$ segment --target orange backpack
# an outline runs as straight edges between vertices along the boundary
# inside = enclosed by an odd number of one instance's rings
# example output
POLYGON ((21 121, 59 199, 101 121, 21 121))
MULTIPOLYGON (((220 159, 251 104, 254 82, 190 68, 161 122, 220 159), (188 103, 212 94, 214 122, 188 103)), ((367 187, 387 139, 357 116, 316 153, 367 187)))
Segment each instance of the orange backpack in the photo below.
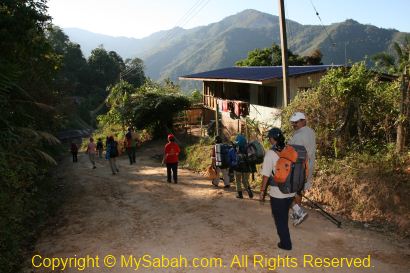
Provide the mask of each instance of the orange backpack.
POLYGON ((278 153, 279 159, 273 172, 273 185, 278 186, 282 193, 292 193, 299 192, 303 189, 308 177, 308 167, 307 152, 304 146, 300 145, 286 145, 284 149, 278 153))

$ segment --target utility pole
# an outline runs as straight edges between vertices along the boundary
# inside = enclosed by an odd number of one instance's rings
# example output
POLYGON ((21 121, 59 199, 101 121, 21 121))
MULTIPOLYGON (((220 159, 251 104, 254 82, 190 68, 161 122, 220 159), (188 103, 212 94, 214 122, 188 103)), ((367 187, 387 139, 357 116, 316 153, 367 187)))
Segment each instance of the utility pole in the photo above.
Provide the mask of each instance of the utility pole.
POLYGON ((285 17, 284 0, 279 0, 279 13, 280 29, 281 47, 282 63, 283 85, 283 107, 286 107, 290 100, 289 78, 288 77, 288 62, 287 47, 287 43, 286 26, 285 17))

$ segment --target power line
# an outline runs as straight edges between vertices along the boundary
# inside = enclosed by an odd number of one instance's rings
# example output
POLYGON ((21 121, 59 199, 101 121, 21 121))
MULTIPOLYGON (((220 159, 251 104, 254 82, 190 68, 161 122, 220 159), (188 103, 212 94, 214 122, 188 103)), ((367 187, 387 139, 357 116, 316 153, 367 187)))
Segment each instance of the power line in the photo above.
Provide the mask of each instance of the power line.
POLYGON ((165 33, 159 40, 167 40, 176 34, 177 30, 178 29, 174 29, 179 25, 182 29, 186 24, 188 24, 191 19, 197 14, 207 5, 210 0, 198 0, 185 14, 183 17, 181 17, 175 25, 170 32, 165 33))
MULTIPOLYGON (((171 31, 163 33, 161 37, 160 36, 159 41, 163 40, 167 40, 173 36, 176 32, 177 30, 175 29, 179 24, 181 28, 182 27, 184 26, 196 15, 211 1, 209 0, 199 0, 178 20, 173 28, 171 28, 171 31)), ((136 69, 138 68, 136 67, 132 67, 127 69, 122 73, 120 73, 120 78, 124 77, 136 69)))
POLYGON ((321 18, 318 11, 317 10, 312 1, 313 0, 310 0, 310 2, 316 14, 319 19, 321 25, 325 31, 332 44, 332 46, 335 46, 336 44, 331 37, 328 32, 326 27, 324 26, 321 18))

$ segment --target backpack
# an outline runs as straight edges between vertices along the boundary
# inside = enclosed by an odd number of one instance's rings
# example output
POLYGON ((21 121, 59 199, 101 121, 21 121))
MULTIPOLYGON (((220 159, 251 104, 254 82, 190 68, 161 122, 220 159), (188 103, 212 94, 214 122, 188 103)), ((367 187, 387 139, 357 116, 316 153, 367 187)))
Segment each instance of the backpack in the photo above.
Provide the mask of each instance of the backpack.
POLYGON ((284 149, 280 152, 278 152, 279 160, 277 161, 275 170, 274 170, 272 182, 273 186, 278 186, 281 192, 286 194, 291 193, 299 192, 303 189, 308 177, 308 167, 307 152, 304 146, 300 145, 286 145, 284 149))
POLYGON ((117 148, 118 143, 115 141, 110 144, 110 148, 109 153, 110 151, 110 157, 117 157, 118 155, 118 146, 117 148))
POLYGON ((247 149, 248 162, 251 164, 259 164, 263 163, 265 152, 263 147, 260 142, 259 143, 256 139, 248 144, 247 149))
POLYGON ((230 145, 226 144, 216 144, 214 148, 215 149, 216 165, 218 167, 222 169, 228 168, 230 167, 229 152, 229 151, 232 147, 230 145))

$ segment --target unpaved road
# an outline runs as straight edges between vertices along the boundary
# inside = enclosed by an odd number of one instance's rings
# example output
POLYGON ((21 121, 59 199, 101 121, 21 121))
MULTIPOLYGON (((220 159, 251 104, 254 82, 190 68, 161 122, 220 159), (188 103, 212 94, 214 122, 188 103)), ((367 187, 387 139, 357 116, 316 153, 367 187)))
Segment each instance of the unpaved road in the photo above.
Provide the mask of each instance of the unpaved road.
MULTIPOLYGON (((37 243, 33 255, 41 255, 27 261, 27 272, 135 272, 136 264, 129 263, 130 254, 137 258, 145 255, 152 263, 142 261, 137 271, 150 272, 330 272, 410 272, 410 248, 408 242, 398 241, 374 232, 345 226, 340 229, 312 209, 308 220, 297 228, 290 227, 294 250, 284 251, 275 247, 278 241, 268 201, 264 206, 255 200, 237 200, 233 190, 214 189, 203 177, 186 170, 179 170, 179 184, 166 184, 165 168, 150 156, 160 153, 162 146, 151 144, 138 151, 136 165, 129 165, 125 155, 119 159, 120 173, 113 177, 105 160, 98 160, 97 169, 93 170, 85 155, 79 155, 79 163, 73 164, 68 157, 63 162, 58 175, 63 180, 68 196, 55 222, 44 230, 37 243), (370 257, 370 268, 354 268, 350 267, 327 268, 303 263, 305 255, 334 258, 359 258, 370 257), (169 258, 182 256, 187 259, 189 267, 185 267, 184 259, 179 268, 166 267, 165 260, 162 268, 155 268, 155 258, 162 255, 169 258), (73 258, 63 271, 62 263, 52 271, 47 258, 73 258), (217 264, 216 268, 193 268, 193 258, 219 258, 214 260, 201 260, 205 267, 207 262, 217 264), (248 255, 249 263, 231 264, 236 255, 248 255), (116 258, 116 265, 109 269, 104 263, 104 259, 108 254, 116 258), (252 261, 259 261, 263 258, 269 263, 252 261), (123 256, 127 262, 120 263, 123 256), (91 258, 84 264, 87 255, 91 258), (31 265, 32 260, 39 268, 31 265), (283 261, 289 255, 287 263, 283 261)), ((196 265, 201 263, 196 259, 196 265)))

